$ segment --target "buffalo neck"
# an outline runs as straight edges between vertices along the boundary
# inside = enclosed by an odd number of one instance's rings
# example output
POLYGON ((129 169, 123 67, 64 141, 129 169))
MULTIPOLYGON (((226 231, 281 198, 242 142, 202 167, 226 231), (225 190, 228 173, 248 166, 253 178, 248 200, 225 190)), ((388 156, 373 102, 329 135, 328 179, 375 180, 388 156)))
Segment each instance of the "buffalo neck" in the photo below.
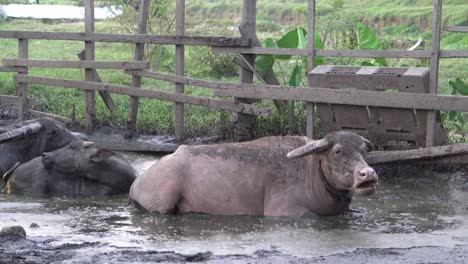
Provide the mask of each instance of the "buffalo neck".
POLYGON ((320 160, 317 156, 312 155, 307 158, 307 166, 306 185, 310 206, 310 210, 321 215, 335 215, 347 211, 351 200, 351 193, 347 190, 338 190, 328 181, 324 171, 322 168, 320 160))

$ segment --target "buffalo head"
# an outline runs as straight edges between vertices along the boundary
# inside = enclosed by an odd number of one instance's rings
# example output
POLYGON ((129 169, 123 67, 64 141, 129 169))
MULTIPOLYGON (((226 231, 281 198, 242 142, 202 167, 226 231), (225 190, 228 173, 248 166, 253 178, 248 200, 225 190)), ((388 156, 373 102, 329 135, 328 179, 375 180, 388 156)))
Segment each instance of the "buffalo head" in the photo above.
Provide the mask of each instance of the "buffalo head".
POLYGON ((48 118, 41 118, 33 120, 26 121, 4 127, 0 131, 0 152, 3 154, 0 157, 0 173, 4 173, 12 167, 16 162, 24 163, 40 155, 44 152, 51 151, 58 149, 67 145, 74 141, 87 139, 85 135, 78 133, 74 133, 69 131, 61 125, 52 119, 48 118))
POLYGON ((375 192, 378 181, 378 177, 374 169, 367 164, 365 160, 367 154, 372 148, 372 144, 366 139, 354 133, 350 132, 341 131, 331 133, 321 140, 313 141, 288 153, 288 158, 296 158, 314 154, 319 161, 320 166, 326 181, 335 189, 339 191, 350 191, 358 195, 369 195, 375 192))

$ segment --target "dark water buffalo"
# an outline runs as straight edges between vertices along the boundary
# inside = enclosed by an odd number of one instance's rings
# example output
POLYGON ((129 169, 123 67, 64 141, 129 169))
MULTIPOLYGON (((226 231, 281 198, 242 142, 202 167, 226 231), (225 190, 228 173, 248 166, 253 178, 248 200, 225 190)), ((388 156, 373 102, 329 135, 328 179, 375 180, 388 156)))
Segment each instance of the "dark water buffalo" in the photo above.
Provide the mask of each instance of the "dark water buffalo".
POLYGON ((108 195, 128 193, 130 187, 136 176, 136 173, 129 163, 120 155, 110 151, 98 148, 93 142, 76 141, 65 147, 51 152, 45 153, 41 156, 23 164, 5 174, 4 179, 7 183, 5 190, 10 194, 17 194, 21 193, 35 195, 108 195))
POLYGON ((50 118, 41 118, 33 120, 26 121, 0 128, 0 175, 2 175, 10 169, 17 163, 23 163, 41 155, 44 152, 52 151, 63 147, 74 141, 81 140, 87 138, 83 134, 71 132, 50 118))
POLYGON ((323 140, 312 141, 304 137, 269 137, 249 142, 196 146, 181 146, 174 154, 166 156, 136 180, 130 189, 130 197, 148 211, 166 214, 193 212, 221 215, 259 215, 299 217, 311 214, 334 215, 348 210, 352 195, 369 195, 375 192, 378 177, 373 169, 366 163, 365 158, 371 147, 370 142, 354 133, 346 132, 336 132, 327 135, 323 140))

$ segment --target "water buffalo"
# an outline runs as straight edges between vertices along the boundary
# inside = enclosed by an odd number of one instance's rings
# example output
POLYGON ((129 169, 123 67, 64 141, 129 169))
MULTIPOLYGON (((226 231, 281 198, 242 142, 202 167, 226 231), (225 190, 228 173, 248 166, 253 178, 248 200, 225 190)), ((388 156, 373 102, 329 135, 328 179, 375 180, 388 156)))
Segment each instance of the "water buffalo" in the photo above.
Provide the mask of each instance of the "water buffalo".
POLYGON ((130 187, 136 176, 136 173, 130 164, 120 155, 111 151, 98 148, 93 142, 77 141, 65 147, 51 152, 46 153, 7 172, 4 177, 7 184, 5 189, 7 193, 11 194, 52 195, 80 195, 84 196, 95 195, 108 195, 128 193, 130 187))
POLYGON ((313 141, 304 137, 268 137, 249 142, 194 146, 182 146, 173 154, 164 157, 135 181, 130 190, 130 198, 146 210, 164 214, 193 212, 220 215, 259 215, 300 217, 310 215, 335 215, 348 210, 352 195, 369 195, 375 192, 378 177, 373 169, 366 163, 365 158, 372 145, 369 141, 354 133, 348 132, 336 132, 327 135, 324 139, 313 141))
POLYGON ((86 139, 83 134, 71 132, 50 118, 40 118, 34 120, 26 121, 0 128, 0 176, 13 167, 17 163, 23 163, 41 155, 44 152, 51 151, 58 149, 67 145, 74 141, 86 139))

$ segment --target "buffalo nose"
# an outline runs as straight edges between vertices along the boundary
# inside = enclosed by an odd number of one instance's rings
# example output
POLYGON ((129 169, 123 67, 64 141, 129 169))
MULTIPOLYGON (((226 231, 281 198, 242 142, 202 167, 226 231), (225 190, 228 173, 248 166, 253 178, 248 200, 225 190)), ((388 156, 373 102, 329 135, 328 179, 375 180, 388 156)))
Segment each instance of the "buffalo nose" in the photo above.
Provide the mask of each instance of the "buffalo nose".
POLYGON ((375 177, 376 175, 376 173, 373 168, 369 167, 366 167, 358 171, 358 176, 365 178, 366 177, 375 177))

